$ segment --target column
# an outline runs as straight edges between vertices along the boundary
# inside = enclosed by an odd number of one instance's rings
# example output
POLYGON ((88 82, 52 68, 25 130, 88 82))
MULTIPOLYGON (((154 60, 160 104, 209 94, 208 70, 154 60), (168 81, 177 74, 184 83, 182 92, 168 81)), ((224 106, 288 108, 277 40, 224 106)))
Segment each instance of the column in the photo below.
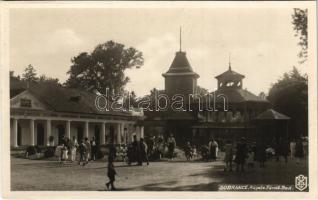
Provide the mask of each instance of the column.
POLYGON ((117 126, 116 135, 117 133, 117 142, 116 140, 117 144, 121 144, 121 123, 118 123, 117 126))
POLYGON ((100 143, 101 145, 105 144, 106 130, 105 126, 105 122, 104 121, 101 125, 101 130, 100 139, 100 143))
POLYGON ((141 137, 141 133, 140 126, 136 126, 136 134, 137 140, 140 140, 141 137))
POLYGON ((66 124, 66 137, 70 139, 71 139, 71 122, 69 119, 66 124))
POLYGON ((35 140, 34 142, 35 138, 35 134, 34 123, 34 119, 30 119, 30 145, 33 146, 35 145, 35 140))
POLYGON ((90 138, 89 137, 89 122, 87 121, 85 121, 84 135, 84 137, 90 138))
POLYGON ((46 123, 46 132, 47 146, 50 146, 51 145, 49 139, 51 135, 51 120, 47 120, 46 123))
POLYGON ((140 137, 143 138, 144 138, 144 127, 142 126, 140 126, 140 137))
POLYGON ((13 118, 13 145, 12 143, 13 147, 18 147, 17 137, 18 133, 18 120, 15 118, 13 118))
POLYGON ((126 142, 126 132, 124 131, 125 127, 125 123, 122 123, 121 126, 121 133, 123 140, 122 142, 125 144, 126 142))

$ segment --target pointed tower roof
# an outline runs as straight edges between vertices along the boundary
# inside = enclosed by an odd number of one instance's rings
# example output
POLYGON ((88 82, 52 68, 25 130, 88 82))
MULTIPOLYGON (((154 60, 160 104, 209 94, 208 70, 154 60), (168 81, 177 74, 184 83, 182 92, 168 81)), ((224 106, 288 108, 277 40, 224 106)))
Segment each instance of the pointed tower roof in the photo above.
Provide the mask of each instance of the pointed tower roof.
POLYGON ((228 79, 226 80, 235 79, 241 79, 245 78, 245 76, 232 70, 230 61, 229 64, 229 69, 223 73, 217 76, 214 77, 217 79, 228 79))
POLYGON ((177 51, 174 59, 169 69, 166 73, 163 74, 164 77, 168 76, 183 75, 189 75, 197 77, 199 77, 199 75, 193 71, 193 70, 186 56, 186 52, 179 51, 178 53, 177 51))
POLYGON ((186 56, 186 52, 183 52, 181 46, 182 48, 182 30, 180 26, 180 29, 179 42, 180 48, 178 52, 177 51, 175 57, 169 69, 166 73, 162 74, 164 77, 171 76, 189 76, 187 75, 193 76, 196 78, 200 77, 199 76, 198 74, 194 72, 186 56))

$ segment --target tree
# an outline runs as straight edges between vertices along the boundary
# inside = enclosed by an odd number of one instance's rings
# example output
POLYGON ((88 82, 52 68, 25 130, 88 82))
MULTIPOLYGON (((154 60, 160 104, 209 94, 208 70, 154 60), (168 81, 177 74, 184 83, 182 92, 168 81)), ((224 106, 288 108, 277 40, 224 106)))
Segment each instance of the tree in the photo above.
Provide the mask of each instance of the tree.
POLYGON ((124 109, 125 107, 128 111, 131 107, 136 108, 138 107, 138 102, 137 104, 138 100, 137 97, 134 91, 128 92, 129 91, 125 91, 123 97, 123 99, 124 109))
POLYGON ((269 92, 268 100, 273 104, 274 109, 281 113, 285 114, 291 118, 290 123, 290 128, 289 128, 292 137, 298 137, 301 135, 307 135, 308 131, 308 80, 307 75, 301 75, 295 66, 290 73, 285 73, 282 79, 278 80, 271 88, 269 92))
POLYGON ((66 82, 66 86, 71 87, 79 87, 89 89, 95 89, 101 93, 105 94, 106 88, 108 88, 110 92, 114 92, 116 94, 122 94, 125 86, 129 80, 129 77, 125 76, 124 71, 127 69, 136 68, 140 68, 143 64, 143 56, 141 52, 131 47, 127 48, 122 44, 111 41, 105 42, 107 43, 100 44, 96 47, 92 53, 84 52, 73 58, 71 67, 68 72, 69 78, 66 82))
POLYGON ((198 94, 202 96, 204 96, 208 94, 208 90, 200 86, 197 86, 197 94, 198 94))
POLYGON ((37 76, 36 71, 34 68, 30 63, 25 69, 23 74, 22 75, 22 80, 29 82, 36 81, 38 80, 37 76))
POLYGON ((301 41, 297 44, 301 47, 301 50, 298 55, 301 60, 300 59, 300 63, 304 63, 307 59, 308 53, 307 51, 308 47, 308 41, 307 22, 307 16, 308 12, 307 9, 301 10, 303 9, 296 8, 294 9, 294 13, 292 16, 292 21, 293 27, 296 32, 295 36, 298 36, 300 40, 301 41))
POLYGON ((48 77, 44 75, 42 75, 38 78, 38 82, 41 83, 50 84, 58 86, 61 86, 61 83, 60 85, 59 80, 58 78, 54 78, 48 77))

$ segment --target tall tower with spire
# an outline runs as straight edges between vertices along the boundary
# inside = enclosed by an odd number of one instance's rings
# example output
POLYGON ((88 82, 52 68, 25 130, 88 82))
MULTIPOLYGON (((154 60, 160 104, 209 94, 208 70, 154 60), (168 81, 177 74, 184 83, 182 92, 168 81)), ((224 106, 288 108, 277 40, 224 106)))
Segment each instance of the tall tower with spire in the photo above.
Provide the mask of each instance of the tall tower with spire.
POLYGON ((197 80, 200 76, 198 74, 194 72, 186 56, 186 52, 182 52, 182 42, 181 27, 180 30, 180 46, 179 50, 176 54, 174 59, 168 71, 162 75, 165 79, 165 93, 170 96, 177 94, 180 94, 186 96, 190 94, 195 94, 197 89, 197 80))

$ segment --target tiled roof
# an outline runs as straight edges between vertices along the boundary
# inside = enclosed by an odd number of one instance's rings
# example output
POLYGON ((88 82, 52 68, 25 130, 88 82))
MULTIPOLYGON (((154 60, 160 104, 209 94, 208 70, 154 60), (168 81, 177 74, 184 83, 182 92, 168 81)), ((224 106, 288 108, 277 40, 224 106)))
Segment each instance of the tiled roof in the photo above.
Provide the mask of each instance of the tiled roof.
MULTIPOLYGON (((229 103, 238 103, 250 101, 255 102, 259 102, 270 103, 265 99, 263 99, 257 96, 245 89, 237 88, 221 88, 219 89, 212 94, 216 95, 220 95, 221 94, 227 97, 229 103)), ((216 98, 216 100, 223 101, 222 98, 216 98)))
MULTIPOLYGON (((39 100, 47 105, 50 110, 58 112, 80 113, 87 114, 96 114, 119 115, 123 115, 127 116, 132 115, 128 112, 120 111, 100 111, 96 108, 95 104, 95 100, 98 95, 84 90, 72 88, 67 88, 60 86, 52 85, 54 84, 38 83, 34 82, 34 83, 29 84, 29 87, 24 89, 29 91, 39 100)), ((11 91, 11 85, 10 88, 11 91)))
POLYGON ((166 73, 163 74, 163 76, 176 75, 190 75, 199 77, 199 75, 194 72, 186 56, 186 53, 181 51, 177 52, 176 51, 176 55, 169 69, 166 73))
POLYGON ((288 120, 291 118, 287 116, 272 109, 269 109, 260 114, 256 117, 256 120, 288 120))
POLYGON ((194 117, 192 112, 186 111, 176 111, 169 110, 165 111, 144 111, 145 116, 146 116, 145 120, 194 120, 194 117))
POLYGON ((231 79, 236 78, 244 78, 245 76, 234 71, 229 68, 228 70, 221 74, 215 77, 216 78, 218 79, 223 78, 231 79))

